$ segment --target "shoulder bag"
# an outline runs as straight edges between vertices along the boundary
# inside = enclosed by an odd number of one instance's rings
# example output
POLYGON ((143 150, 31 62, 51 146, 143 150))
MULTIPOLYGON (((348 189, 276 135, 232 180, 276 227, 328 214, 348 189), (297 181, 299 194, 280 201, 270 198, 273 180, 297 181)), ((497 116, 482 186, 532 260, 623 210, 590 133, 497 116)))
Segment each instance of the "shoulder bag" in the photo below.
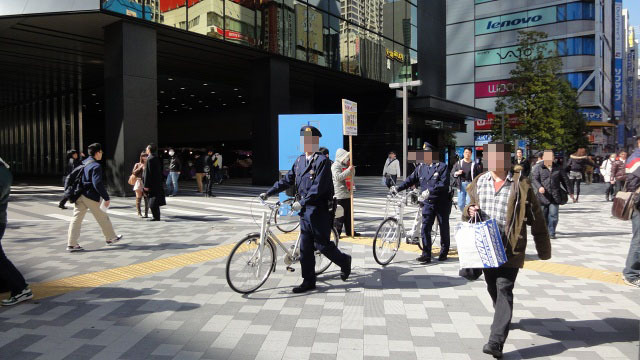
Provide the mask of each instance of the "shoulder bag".
POLYGON ((627 221, 631 218, 633 211, 634 197, 638 196, 640 188, 634 193, 626 191, 626 182, 624 188, 616 194, 612 204, 612 216, 621 220, 627 221))

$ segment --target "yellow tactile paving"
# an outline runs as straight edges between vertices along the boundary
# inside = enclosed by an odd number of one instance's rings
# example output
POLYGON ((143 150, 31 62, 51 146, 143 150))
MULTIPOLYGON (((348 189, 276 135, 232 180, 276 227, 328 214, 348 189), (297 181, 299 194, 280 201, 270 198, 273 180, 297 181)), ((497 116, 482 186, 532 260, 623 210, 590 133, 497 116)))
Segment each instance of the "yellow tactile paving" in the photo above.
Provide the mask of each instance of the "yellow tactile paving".
MULTIPOLYGON (((40 283, 31 284, 35 300, 63 294, 84 289, 102 286, 112 283, 153 274, 217 259, 227 256, 236 244, 221 245, 211 248, 121 267, 40 283)), ((621 273, 538 260, 526 261, 524 268, 538 272, 623 285, 621 273)), ((354 238, 346 237, 339 241, 362 245, 372 245, 372 238, 360 237, 354 238)), ((422 251, 415 245, 408 245, 402 242, 400 250, 418 253, 422 251)), ((294 241, 297 237, 298 233, 277 235, 282 242, 294 241)), ((456 252, 451 252, 449 257, 457 257, 456 252)), ((434 248, 433 253, 437 254, 440 249, 434 248)), ((8 294, 0 294, 1 299, 8 294)))

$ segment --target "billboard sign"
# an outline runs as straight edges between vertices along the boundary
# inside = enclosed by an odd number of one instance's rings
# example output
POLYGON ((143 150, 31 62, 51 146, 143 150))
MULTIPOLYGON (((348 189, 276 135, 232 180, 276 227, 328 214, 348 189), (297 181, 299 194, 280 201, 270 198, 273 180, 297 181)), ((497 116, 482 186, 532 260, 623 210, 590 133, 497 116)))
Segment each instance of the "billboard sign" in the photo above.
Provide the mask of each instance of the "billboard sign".
POLYGON ((489 18, 481 19, 475 21, 475 34, 479 35, 519 29, 534 26, 553 23, 557 22, 557 6, 555 6, 498 16, 489 18))
MULTIPOLYGON (((523 57, 527 58, 531 58, 537 55, 532 48, 527 48, 523 49, 518 46, 511 46, 513 47, 508 47, 478 51, 475 54, 475 66, 484 66, 502 64, 512 63, 516 62, 523 57)), ((546 58, 554 56, 556 52, 557 46, 555 41, 544 42, 539 44, 544 46, 544 57, 546 58)))
POLYGON ((474 138, 474 146, 482 146, 491 142, 492 138, 493 137, 489 134, 476 134, 474 138))
MULTIPOLYGON (((474 131, 487 131, 492 129, 493 125, 496 120, 496 115, 492 113, 487 113, 487 119, 475 119, 474 126, 474 131)), ((516 114, 510 114, 508 116, 507 127, 514 129, 523 124, 518 118, 516 114)))
POLYGON ((579 111, 583 116, 587 122, 596 121, 603 121, 603 112, 601 108, 580 108, 579 111))
POLYGON ((507 94, 515 89, 516 84, 510 80, 496 80, 498 81, 479 82, 475 83, 475 99, 484 98, 495 97, 507 94))
POLYGON ((614 44, 615 48, 614 65, 614 117, 622 117, 623 87, 623 37, 622 0, 615 0, 614 25, 614 44))
POLYGON ((357 136, 357 103, 349 100, 344 99, 342 100, 343 120, 343 135, 348 136, 357 136))

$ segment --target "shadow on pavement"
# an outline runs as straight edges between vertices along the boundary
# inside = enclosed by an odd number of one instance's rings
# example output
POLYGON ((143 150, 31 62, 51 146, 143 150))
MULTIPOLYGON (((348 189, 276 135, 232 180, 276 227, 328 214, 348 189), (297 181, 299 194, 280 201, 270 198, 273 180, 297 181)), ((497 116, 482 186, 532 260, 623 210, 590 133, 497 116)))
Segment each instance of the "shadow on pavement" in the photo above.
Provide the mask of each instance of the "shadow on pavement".
POLYGON ((551 357, 577 347, 590 347, 619 342, 637 342, 640 338, 640 320, 623 318, 607 318, 600 320, 569 321, 559 318, 552 318, 548 319, 523 319, 512 325, 515 327, 559 342, 534 346, 516 351, 524 359, 543 357, 551 357))

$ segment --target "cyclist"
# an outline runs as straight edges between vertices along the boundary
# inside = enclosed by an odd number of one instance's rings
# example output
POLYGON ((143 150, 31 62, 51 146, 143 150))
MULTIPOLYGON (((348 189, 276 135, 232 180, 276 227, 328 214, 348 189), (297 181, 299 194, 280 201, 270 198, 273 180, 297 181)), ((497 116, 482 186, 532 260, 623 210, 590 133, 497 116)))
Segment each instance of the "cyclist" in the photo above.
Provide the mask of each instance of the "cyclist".
POLYGON ((293 211, 299 211, 301 235, 300 244, 300 259, 303 282, 293 289, 293 293, 302 293, 316 288, 315 261, 314 249, 317 249, 331 261, 341 268, 341 279, 346 282, 351 272, 351 256, 342 253, 330 239, 331 227, 330 210, 329 203, 333 200, 334 191, 329 159, 325 156, 318 152, 319 146, 319 139, 322 135, 318 129, 312 126, 303 126, 300 131, 301 145, 305 153, 296 159, 290 172, 265 193, 260 194, 260 198, 264 200, 294 185, 296 200, 292 206, 293 211))
POLYGON ((449 217, 451 209, 451 200, 449 196, 449 173, 447 164, 439 161, 439 155, 437 151, 433 151, 432 147, 429 143, 425 142, 423 150, 410 153, 408 160, 419 164, 414 171, 403 183, 396 187, 392 186, 390 190, 393 195, 408 188, 413 185, 420 185, 420 190, 424 192, 428 190, 428 197, 424 200, 422 227, 421 231, 423 246, 423 253, 416 260, 424 264, 430 263, 432 246, 431 239, 431 230, 437 215, 440 228, 441 245, 441 249, 438 260, 443 261, 447 259, 450 243, 449 217))

